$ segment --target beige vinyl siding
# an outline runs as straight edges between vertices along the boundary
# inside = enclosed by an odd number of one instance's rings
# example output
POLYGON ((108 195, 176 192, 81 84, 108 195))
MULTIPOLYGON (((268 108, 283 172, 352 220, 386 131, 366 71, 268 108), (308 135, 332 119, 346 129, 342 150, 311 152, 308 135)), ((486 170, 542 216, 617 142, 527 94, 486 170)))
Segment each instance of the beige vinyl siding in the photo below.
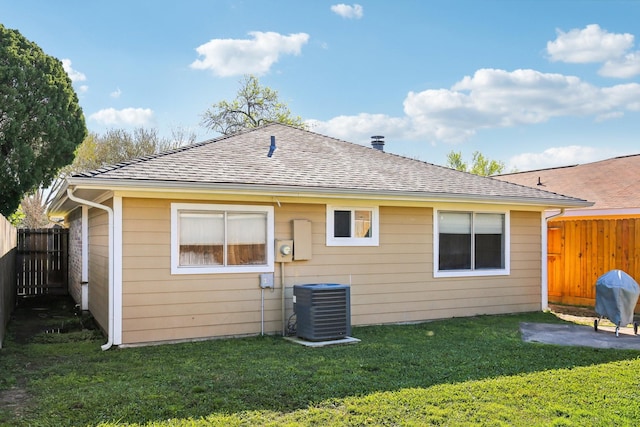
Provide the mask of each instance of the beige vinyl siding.
MULTIPOLYGON (((123 198, 123 303, 122 336, 123 344, 202 338, 220 336, 254 334, 260 331, 260 298, 259 277, 257 273, 214 274, 192 275, 171 275, 170 260, 170 214, 171 200, 123 198)), ((265 292, 265 326, 270 332, 279 329, 279 291, 269 291, 265 292)))
MULTIPOLYGON (((433 278, 433 208, 380 206, 380 245, 372 247, 326 246, 326 212, 324 204, 275 203, 275 239, 292 239, 292 219, 310 219, 312 234, 312 259, 283 264, 286 289, 286 319, 292 314, 292 285, 315 283, 338 283, 351 285, 351 325, 405 322, 412 322, 457 316, 539 310, 541 302, 540 285, 541 255, 540 212, 511 211, 511 276, 433 278)), ((260 333, 261 292, 258 273, 188 275, 170 275, 170 200, 123 197, 123 344, 260 333)), ((281 331, 281 265, 276 262, 274 277, 276 290, 265 290, 265 332, 272 333, 281 331)))
MULTIPOLYGON (((108 331, 109 309, 109 231, 108 213, 103 210, 95 208, 90 208, 88 216, 88 264, 89 282, 88 286, 89 300, 89 310, 92 314, 99 325, 104 331, 108 331)), ((104 204, 111 206, 110 201, 104 204)))

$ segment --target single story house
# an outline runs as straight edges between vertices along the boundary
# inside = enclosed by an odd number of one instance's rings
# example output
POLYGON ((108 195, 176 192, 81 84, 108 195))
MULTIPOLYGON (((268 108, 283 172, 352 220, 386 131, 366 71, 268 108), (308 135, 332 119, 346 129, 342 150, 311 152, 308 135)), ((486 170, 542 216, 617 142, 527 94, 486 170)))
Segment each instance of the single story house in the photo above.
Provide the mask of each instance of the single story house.
POLYGON ((103 348, 265 333, 281 333, 292 311, 292 287, 299 284, 330 283, 350 285, 351 325, 361 325, 423 321, 431 319, 540 310, 546 308, 546 226, 544 212, 549 209, 587 207, 589 201, 462 172, 385 152, 377 140, 375 149, 280 124, 269 125, 73 176, 55 198, 48 214, 62 217, 70 229, 71 291, 88 308, 109 337, 103 348), (85 295, 78 291, 87 282, 85 295))
MULTIPOLYGON (((595 306, 595 284, 598 277, 613 269, 622 269, 640 282, 640 154, 612 158, 596 162, 500 175, 494 178, 513 183, 589 200, 593 205, 548 212, 548 289, 550 302, 588 306, 595 306)), ((640 313, 640 303, 635 310, 640 313)))

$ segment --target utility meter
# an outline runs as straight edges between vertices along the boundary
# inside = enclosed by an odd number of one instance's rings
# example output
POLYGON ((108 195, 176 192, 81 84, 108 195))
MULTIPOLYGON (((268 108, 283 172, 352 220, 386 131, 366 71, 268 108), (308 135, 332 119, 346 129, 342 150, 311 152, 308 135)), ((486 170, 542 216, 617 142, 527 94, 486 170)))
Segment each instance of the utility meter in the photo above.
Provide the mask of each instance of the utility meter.
POLYGON ((276 240, 276 244, 275 259, 276 262, 291 262, 293 259, 293 240, 276 240))
POLYGON ((291 254, 291 248, 290 246, 285 244, 280 247, 280 251, 282 255, 286 256, 291 254))

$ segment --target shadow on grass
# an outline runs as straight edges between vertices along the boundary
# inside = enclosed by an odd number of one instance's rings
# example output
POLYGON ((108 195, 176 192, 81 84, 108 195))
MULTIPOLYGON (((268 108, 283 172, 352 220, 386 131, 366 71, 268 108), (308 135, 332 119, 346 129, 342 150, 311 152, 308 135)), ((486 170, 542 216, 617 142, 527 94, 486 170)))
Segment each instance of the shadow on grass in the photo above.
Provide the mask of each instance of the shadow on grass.
POLYGON ((141 423, 177 418, 201 417, 214 413, 232 413, 251 410, 292 411, 327 400, 414 387, 425 388, 435 385, 603 363, 639 357, 637 351, 611 350, 523 343, 519 331, 520 322, 562 322, 551 313, 529 313, 517 315, 459 318, 413 325, 358 327, 353 329, 353 336, 362 340, 358 344, 313 348, 296 345, 280 338, 271 336, 100 351, 101 341, 92 336, 71 342, 29 342, 21 344, 11 340, 0 354, 0 372, 13 372, 6 380, 0 379, 0 393, 21 383, 27 389, 29 398, 20 414, 7 414, 0 421, 15 425, 84 425, 115 420, 126 423, 141 423))

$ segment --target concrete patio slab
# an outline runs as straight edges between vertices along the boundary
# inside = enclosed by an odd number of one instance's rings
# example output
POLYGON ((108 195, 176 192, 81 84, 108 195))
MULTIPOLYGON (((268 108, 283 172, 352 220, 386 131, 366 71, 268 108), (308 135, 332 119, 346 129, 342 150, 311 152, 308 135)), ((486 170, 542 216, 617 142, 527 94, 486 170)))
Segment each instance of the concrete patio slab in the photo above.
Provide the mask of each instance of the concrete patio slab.
POLYGON ((615 333, 615 327, 609 326, 598 326, 598 332, 591 326, 572 324, 556 324, 534 323, 521 322, 520 329, 523 341, 569 346, 578 346, 598 348, 627 349, 640 350, 640 335, 635 335, 632 327, 622 327, 619 331, 619 337, 615 333))

